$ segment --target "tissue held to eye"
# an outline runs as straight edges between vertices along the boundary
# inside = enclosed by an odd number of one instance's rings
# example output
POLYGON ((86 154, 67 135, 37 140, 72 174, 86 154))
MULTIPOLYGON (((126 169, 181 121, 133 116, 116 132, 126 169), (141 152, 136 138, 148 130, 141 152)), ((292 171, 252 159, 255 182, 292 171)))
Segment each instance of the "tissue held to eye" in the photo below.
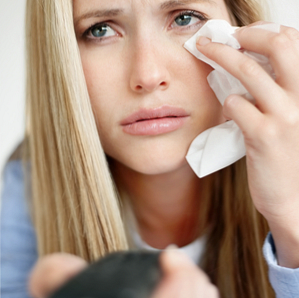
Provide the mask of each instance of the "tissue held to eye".
MULTIPOLYGON (((205 131, 195 138, 190 147, 186 159, 198 177, 203 177, 219 170, 233 163, 241 158, 245 155, 246 151, 243 134, 234 121, 232 120, 211 128, 205 131)), ((221 43, 232 47, 236 49, 240 49, 240 44, 233 35, 238 27, 234 27, 224 20, 210 20, 190 39, 185 44, 185 48, 193 54, 197 58, 212 66, 215 69, 209 74, 208 79, 209 84, 220 102, 223 105, 226 98, 231 94, 237 94, 242 95, 253 101, 252 97, 239 80, 234 77, 215 62, 206 57, 196 49, 196 42, 199 36, 206 36, 214 42, 221 43)), ((244 54, 249 56, 263 66, 263 67, 274 79, 275 75, 267 57, 248 51, 244 51, 244 54)), ((280 25, 276 24, 267 24, 254 27, 279 33, 280 29, 280 25)))

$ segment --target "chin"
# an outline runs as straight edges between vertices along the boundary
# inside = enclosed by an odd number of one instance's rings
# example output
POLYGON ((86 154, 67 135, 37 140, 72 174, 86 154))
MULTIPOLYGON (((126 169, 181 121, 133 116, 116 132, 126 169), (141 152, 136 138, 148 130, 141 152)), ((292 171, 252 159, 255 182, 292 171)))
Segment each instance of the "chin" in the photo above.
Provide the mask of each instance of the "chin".
POLYGON ((134 168, 131 168, 135 171, 140 173, 144 175, 161 175, 174 172, 187 165, 188 165, 186 160, 184 159, 183 161, 177 162, 162 162, 164 163, 159 162, 155 163, 145 164, 142 166, 134 168))
POLYGON ((176 138, 172 138, 161 136, 156 138, 144 139, 135 143, 133 142, 123 142, 121 146, 106 148, 111 150, 105 151, 115 162, 124 166, 129 169, 133 170, 135 172, 146 175, 159 175, 173 172, 187 165, 186 155, 191 142, 186 136, 176 138), (118 149, 122 147, 122 151, 118 149))
POLYGON ((155 154, 154 156, 152 155, 141 156, 139 155, 135 156, 135 158, 123 159, 113 159, 119 164, 121 164, 127 168, 137 173, 145 175, 161 175, 173 172, 182 168, 188 165, 187 160, 186 162, 185 154, 179 156, 174 154, 168 155, 162 155, 155 154))

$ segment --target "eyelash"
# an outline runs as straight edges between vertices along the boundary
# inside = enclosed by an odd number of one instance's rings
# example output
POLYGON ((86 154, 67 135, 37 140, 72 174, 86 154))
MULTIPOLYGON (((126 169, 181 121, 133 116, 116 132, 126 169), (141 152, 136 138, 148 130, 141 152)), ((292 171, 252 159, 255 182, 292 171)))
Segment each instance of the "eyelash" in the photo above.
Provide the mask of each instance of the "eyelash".
MULTIPOLYGON (((204 22, 209 20, 209 19, 205 14, 197 12, 198 11, 190 10, 185 10, 187 11, 182 11, 177 14, 174 15, 172 23, 179 17, 182 16, 189 16, 198 18, 200 21, 204 21, 204 22)), ((190 29, 190 27, 196 26, 199 24, 194 24, 196 25, 184 26, 181 27, 182 29, 187 28, 185 29, 190 29)), ((180 27, 179 25, 178 27, 180 27)))
MULTIPOLYGON (((192 10, 186 10, 184 11, 180 11, 179 13, 173 12, 174 16, 172 16, 172 20, 171 24, 173 24, 178 17, 183 16, 189 16, 198 18, 201 21, 205 22, 209 20, 209 19, 205 14, 192 10)), ((90 37, 91 31, 96 28, 102 26, 107 26, 111 28, 111 29, 115 31, 108 23, 109 22, 99 22, 101 23, 96 23, 88 28, 83 34, 83 38, 90 41, 104 42, 102 41, 106 39, 109 37, 98 37, 100 38, 94 37, 90 37)), ((180 30, 187 30, 195 26, 197 26, 200 24, 193 24, 189 26, 175 26, 171 29, 178 28, 182 27, 181 28, 180 30)))

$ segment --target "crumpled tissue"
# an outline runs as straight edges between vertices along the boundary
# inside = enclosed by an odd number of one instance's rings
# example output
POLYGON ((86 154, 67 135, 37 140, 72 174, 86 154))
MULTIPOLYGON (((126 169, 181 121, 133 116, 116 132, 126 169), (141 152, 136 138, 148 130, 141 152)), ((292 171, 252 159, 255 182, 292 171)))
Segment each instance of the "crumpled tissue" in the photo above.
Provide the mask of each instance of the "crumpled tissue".
MULTIPOLYGON (((198 177, 203 177, 228 166, 245 156, 246 150, 243 136, 241 131, 234 121, 229 121, 206 130, 196 137, 191 144, 186 157, 189 164, 198 177)), ((240 51, 241 47, 237 40, 233 35, 238 28, 232 26, 224 20, 210 20, 192 37, 185 43, 184 47, 197 58, 208 64, 214 69, 207 78, 209 84, 218 99, 222 105, 227 97, 231 94, 238 94, 255 103, 253 98, 239 80, 234 77, 219 65, 205 56, 196 49, 196 41, 200 35, 210 38, 214 42, 221 43, 232 47, 240 51)), ((248 51, 241 51, 246 55, 257 61, 275 80, 275 74, 269 62, 268 58, 262 55, 248 51)), ((272 23, 268 24, 253 26, 257 28, 270 31, 280 33, 280 25, 272 23)))

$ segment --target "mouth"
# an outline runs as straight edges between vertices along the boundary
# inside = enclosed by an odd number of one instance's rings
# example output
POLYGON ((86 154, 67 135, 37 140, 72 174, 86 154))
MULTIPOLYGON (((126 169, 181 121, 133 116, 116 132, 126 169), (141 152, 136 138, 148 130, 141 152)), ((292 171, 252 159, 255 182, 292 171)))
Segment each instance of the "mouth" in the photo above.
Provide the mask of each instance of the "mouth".
POLYGON ((133 135, 156 135, 166 133, 177 130, 179 128, 185 123, 186 119, 190 116, 184 109, 175 107, 164 106, 154 109, 141 109, 120 122, 124 132, 133 135))

